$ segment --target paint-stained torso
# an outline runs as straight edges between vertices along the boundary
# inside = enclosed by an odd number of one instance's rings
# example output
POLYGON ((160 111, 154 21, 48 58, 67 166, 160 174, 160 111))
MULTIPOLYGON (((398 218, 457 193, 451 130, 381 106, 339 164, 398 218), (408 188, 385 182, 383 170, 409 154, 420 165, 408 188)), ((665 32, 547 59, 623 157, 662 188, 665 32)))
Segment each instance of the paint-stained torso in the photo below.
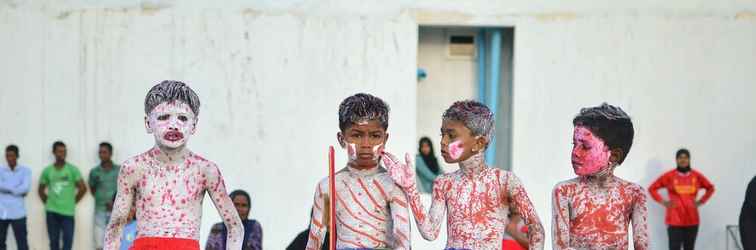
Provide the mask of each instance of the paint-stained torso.
MULTIPOLYGON (((399 187, 394 184, 383 167, 378 167, 368 170, 358 170, 348 167, 336 173, 335 180, 335 187, 337 192, 335 205, 336 213, 337 248, 410 249, 410 239, 409 212, 406 197, 399 187)), ((308 245, 306 249, 319 249, 325 239, 323 238, 328 225, 322 218, 326 205, 323 200, 329 198, 328 178, 323 178, 316 187, 315 201, 308 245)))
POLYGON ((133 174, 136 182, 133 188, 135 192, 135 204, 137 208, 138 228, 138 237, 165 237, 199 239, 199 232, 202 210, 202 202, 207 188, 213 188, 207 186, 207 170, 214 167, 214 164, 192 153, 182 162, 164 165, 156 158, 157 151, 148 151, 129 160, 125 165, 129 167, 126 173, 133 174))
POLYGON ((633 237, 635 249, 647 249, 648 245, 645 198, 644 190, 639 185, 631 183, 611 175, 609 180, 602 185, 589 181, 586 177, 577 178, 557 184, 554 190, 554 249, 628 249, 629 245, 628 236, 631 222, 634 228, 633 237))
MULTIPOLYGON (((510 197, 507 191, 510 187, 515 189, 520 188, 519 183, 512 183, 511 173, 492 168, 485 167, 478 173, 472 175, 466 174, 461 170, 443 176, 433 185, 439 185, 443 190, 443 196, 446 201, 448 234, 447 247, 456 248, 485 249, 499 249, 509 220, 510 208, 510 197)), ((530 211, 517 211, 521 213, 536 214, 532 207, 521 207, 520 209, 530 211)))

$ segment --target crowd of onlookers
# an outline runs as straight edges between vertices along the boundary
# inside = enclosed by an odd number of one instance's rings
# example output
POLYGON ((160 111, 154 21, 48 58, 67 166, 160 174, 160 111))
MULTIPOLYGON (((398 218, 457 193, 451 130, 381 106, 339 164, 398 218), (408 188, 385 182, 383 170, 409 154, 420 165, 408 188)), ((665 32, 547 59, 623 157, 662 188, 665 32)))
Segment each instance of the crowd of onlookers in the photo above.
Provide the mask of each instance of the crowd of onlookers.
MULTIPOLYGON (((72 249, 75 224, 74 218, 76 205, 86 195, 88 188, 95 199, 93 241, 95 249, 103 249, 106 229, 110 218, 110 213, 116 192, 120 166, 112 162, 113 146, 107 142, 100 143, 98 152, 100 163, 91 170, 86 181, 78 167, 66 161, 67 149, 63 142, 57 141, 52 144, 52 153, 56 161, 43 169, 39 177, 38 196, 45 205, 46 225, 51 249, 57 250, 61 249, 68 250, 72 249)), ((6 238, 8 227, 12 228, 18 250, 26 250, 28 247, 25 199, 30 190, 32 174, 29 167, 17 163, 21 152, 16 145, 8 145, 5 150, 7 165, 0 165, 0 250, 6 249, 6 238)), ((244 225, 244 246, 251 246, 251 249, 262 249, 262 228, 256 220, 248 219, 251 200, 249 194, 242 190, 235 190, 230 195, 244 225)), ((225 249, 226 230, 222 222, 213 226, 207 241, 206 249, 225 249)), ((128 249, 137 232, 135 211, 131 211, 130 222, 123 232, 121 249, 128 249)))

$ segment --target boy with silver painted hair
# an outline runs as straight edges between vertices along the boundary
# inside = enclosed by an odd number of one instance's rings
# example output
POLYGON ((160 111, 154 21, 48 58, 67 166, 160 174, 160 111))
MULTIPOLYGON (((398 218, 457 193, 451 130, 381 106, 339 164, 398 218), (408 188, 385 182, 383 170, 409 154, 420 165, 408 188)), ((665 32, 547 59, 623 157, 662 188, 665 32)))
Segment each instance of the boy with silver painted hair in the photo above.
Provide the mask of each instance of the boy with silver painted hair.
POLYGON ((145 99, 145 124, 147 132, 155 136, 155 146, 146 152, 133 157, 123 163, 119 173, 117 195, 106 235, 105 250, 119 249, 121 232, 128 221, 128 215, 132 206, 136 206, 138 235, 131 249, 199 249, 200 226, 204 196, 207 192, 228 228, 227 249, 241 249, 243 230, 240 219, 227 193, 222 175, 216 164, 189 150, 186 146, 189 137, 195 133, 200 104, 198 96, 188 85, 177 81, 164 81, 151 88, 145 99))
POLYGON ((432 203, 430 210, 426 213, 417 190, 414 175, 408 153, 405 157, 405 163, 401 163, 392 155, 385 153, 384 163, 389 169, 391 177, 407 194, 416 223, 423 238, 430 241, 437 239, 444 216, 448 217, 447 222, 447 238, 446 249, 479 249, 484 250, 501 249, 502 242, 511 212, 521 215, 528 227, 528 239, 530 249, 544 249, 544 229, 524 188, 517 177, 511 172, 487 166, 484 160, 484 153, 494 133, 494 114, 482 103, 470 100, 454 102, 443 114, 441 132, 441 153, 446 163, 456 163, 460 166, 457 171, 439 176, 433 183, 432 203))
POLYGON ((306 250, 319 250, 323 244, 329 221, 335 221, 337 237, 336 249, 410 249, 410 227, 406 196, 398 186, 392 181, 384 167, 380 166, 380 158, 388 138, 388 123, 389 107, 383 100, 370 94, 358 93, 343 100, 339 107, 339 131, 336 135, 339 145, 348 152, 348 165, 335 173, 336 211, 334 216, 329 210, 329 177, 323 178, 318 184, 315 191, 309 238, 306 250))

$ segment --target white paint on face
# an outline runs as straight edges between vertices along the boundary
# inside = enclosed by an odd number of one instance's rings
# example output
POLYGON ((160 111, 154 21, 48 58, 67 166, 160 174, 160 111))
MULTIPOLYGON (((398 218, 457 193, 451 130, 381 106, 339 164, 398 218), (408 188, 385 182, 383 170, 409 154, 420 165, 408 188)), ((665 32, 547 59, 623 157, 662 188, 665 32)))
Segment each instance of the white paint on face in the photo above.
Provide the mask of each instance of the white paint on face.
POLYGON ((352 143, 347 143, 346 146, 347 147, 348 159, 351 162, 353 162, 357 160, 357 151, 356 144, 352 143))
POLYGON ((383 148, 384 144, 383 143, 373 146, 372 151, 374 159, 375 160, 377 161, 380 157, 383 150, 383 148))
POLYGON ((148 133, 153 133, 157 145, 162 148, 175 149, 185 146, 190 136, 194 134, 196 126, 197 119, 190 106, 180 101, 163 102, 155 107, 150 113, 147 118, 148 128, 148 133))

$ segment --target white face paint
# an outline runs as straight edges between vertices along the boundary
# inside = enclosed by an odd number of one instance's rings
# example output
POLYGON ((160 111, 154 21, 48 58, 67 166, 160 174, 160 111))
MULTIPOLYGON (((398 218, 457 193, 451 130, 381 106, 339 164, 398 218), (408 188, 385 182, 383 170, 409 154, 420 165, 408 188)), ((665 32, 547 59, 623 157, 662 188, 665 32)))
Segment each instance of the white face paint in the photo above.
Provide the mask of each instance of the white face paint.
POLYGON ((346 144, 348 156, 349 161, 352 162, 357 160, 357 155, 356 144, 352 143, 348 143, 346 144))
POLYGON ((382 153, 384 144, 382 142, 381 144, 374 146, 372 149, 373 156, 376 161, 380 159, 381 153, 382 153))
MULTIPOLYGON (((356 144, 352 143, 346 143, 346 148, 348 156, 349 161, 351 162, 356 161, 358 157, 356 144)), ((377 161, 380 157, 383 150, 383 148, 384 144, 382 142, 381 144, 373 146, 372 148, 373 160, 377 161)))
POLYGON ((185 146, 190 136, 194 134, 197 119, 190 106, 180 101, 174 101, 170 102, 164 102, 155 107, 150 113, 147 118, 147 132, 153 134, 157 145, 162 148, 175 149, 185 146))

